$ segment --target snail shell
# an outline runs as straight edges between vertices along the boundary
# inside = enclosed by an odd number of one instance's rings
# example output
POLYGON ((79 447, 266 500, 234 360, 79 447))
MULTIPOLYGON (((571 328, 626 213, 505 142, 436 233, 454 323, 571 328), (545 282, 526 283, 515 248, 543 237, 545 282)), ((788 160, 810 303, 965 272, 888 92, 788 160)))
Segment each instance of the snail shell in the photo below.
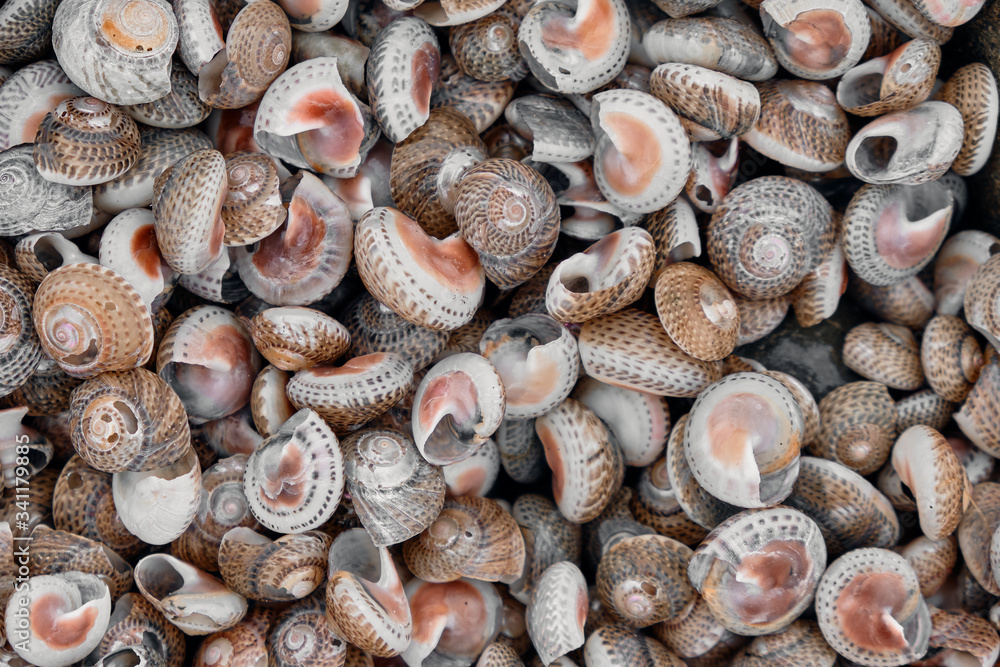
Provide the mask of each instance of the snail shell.
POLYGON ((997 419, 998 401, 1000 386, 1000 365, 993 361, 984 367, 977 382, 968 396, 960 411, 953 415, 956 422, 964 434, 979 447, 991 455, 1000 454, 1000 423, 997 419))
POLYGON ((973 664, 986 665, 995 664, 1000 653, 1000 639, 995 628, 990 621, 963 610, 947 611, 930 607, 932 630, 929 642, 930 647, 942 649, 935 654, 945 660, 954 659, 966 660, 973 664))
POLYGON ((608 667, 624 667, 628 665, 647 667, 681 667, 686 664, 678 657, 657 641, 633 629, 620 625, 613 625, 600 628, 590 634, 584 647, 584 656, 587 665, 608 665, 608 667))
POLYGON ((1000 273, 1000 253, 997 253, 977 268, 967 286, 964 300, 965 318, 969 325, 983 335, 996 350, 1000 350, 1000 300, 998 296, 1000 289, 997 278, 1000 273))
POLYGON ((965 400, 978 378, 984 364, 981 348, 970 327, 961 319, 948 315, 937 315, 929 321, 925 329, 921 345, 921 360, 927 382, 936 393, 948 401, 961 402, 965 400))
MULTIPOLYGON (((631 500, 629 507, 636 520, 663 535, 676 540, 690 547, 694 547, 704 539, 708 531, 690 519, 678 501, 678 492, 671 487, 667 459, 662 457, 644 470, 631 500)), ((667 641, 660 636, 661 641, 667 641)))
POLYGON ((910 2, 900 2, 896 0, 872 0, 869 4, 875 10, 890 24, 909 37, 930 40, 942 45, 949 41, 953 33, 953 28, 940 25, 929 20, 917 8, 916 3, 910 2))
POLYGON ((820 628, 826 640, 841 655, 861 665, 873 666, 905 664, 923 656, 927 649, 931 626, 927 605, 920 594, 919 583, 913 570, 902 556, 884 549, 865 548, 855 550, 835 560, 822 577, 816 593, 816 613, 820 628))
POLYGON ((334 632, 362 650, 381 657, 390 657, 401 654, 409 644, 414 630, 411 610, 394 562, 387 548, 374 546, 364 529, 353 528, 341 533, 330 548, 328 566, 329 576, 326 589, 326 621, 334 632))
POLYGON ((61 231, 89 223, 93 208, 93 199, 90 188, 56 183, 44 179, 35 167, 32 146, 24 144, 0 152, 0 233, 5 236, 15 236, 36 231, 61 231))
POLYGON ((640 224, 644 228, 649 232, 653 239, 657 250, 655 263, 649 284, 655 288, 655 281, 666 266, 674 262, 683 261, 701 256, 701 243, 699 230, 693 207, 682 198, 677 198, 669 205, 646 216, 640 224))
MULTIPOLYGON (((47 51, 51 36, 51 20, 58 6, 57 2, 30 0, 19 2, 12 2, 7 4, 0 15, 0 38, 4 45, 0 49, 0 63, 7 65, 20 62, 36 60, 47 51)), ((11 75, 8 69, 6 76, 11 75)), ((0 85, 4 81, 0 77, 0 85)))
POLYGON ((553 663, 555 659, 583 646, 585 641, 584 628, 588 607, 588 593, 585 579, 577 566, 567 560, 550 565, 541 575, 529 602, 526 616, 529 634, 542 662, 547 665, 553 663))
POLYGON ((889 112, 908 108, 927 99, 932 89, 941 59, 940 47, 932 41, 919 39, 907 42, 887 55, 869 60, 847 71, 837 86, 837 101, 847 112, 861 116, 877 116, 889 112))
POLYGON ((742 649, 732 660, 731 667, 763 667, 776 664, 785 667, 792 667, 810 665, 817 667, 833 667, 837 663, 838 655, 824 639, 816 622, 809 620, 797 620, 780 632, 754 638, 750 645, 742 649))
POLYGON ((52 43, 57 59, 71 80, 88 93, 112 104, 123 105, 151 102, 167 95, 171 90, 170 73, 172 56, 178 41, 178 25, 171 6, 163 0, 71 0, 59 5, 52 22, 52 43))
POLYGON ((705 654, 731 634, 713 616, 704 598, 696 593, 693 604, 686 615, 672 622, 666 621, 651 627, 652 633, 655 638, 684 659, 696 658, 705 654))
POLYGON ((760 117, 756 127, 742 137, 745 142, 759 152, 787 166, 811 172, 828 172, 843 165, 848 144, 852 134, 846 115, 837 103, 834 93, 822 83, 797 80, 770 80, 757 84, 761 102, 760 117))
POLYGON ((541 95, 526 95, 511 101, 505 110, 505 117, 520 137, 530 142, 530 158, 537 162, 548 163, 577 162, 593 154, 596 142, 589 118, 566 99, 541 95))
POLYGON ((112 473, 127 470, 139 472, 164 467, 181 458, 190 448, 190 432, 184 407, 176 393, 162 379, 145 369, 137 368, 119 372, 106 372, 85 382, 73 391, 70 409, 73 446, 83 459, 96 469, 112 473))
POLYGON ((366 213, 357 226, 355 238, 355 257, 360 275, 365 286, 374 297, 414 324, 438 330, 453 330, 470 320, 481 301, 485 284, 485 275, 475 250, 459 237, 452 237, 439 241, 428 236, 413 219, 394 209, 380 207, 366 213))
POLYGON ((266 439, 248 460, 243 483, 244 492, 254 517, 265 527, 283 534, 295 534, 305 532, 323 524, 332 516, 340 501, 344 484, 343 459, 337 438, 316 413, 308 409, 301 409, 272 436, 266 439))
POLYGON ((931 540, 940 540, 950 535, 957 528, 970 501, 971 489, 965 471, 948 442, 940 433, 927 426, 918 425, 909 428, 901 434, 893 449, 892 464, 902 483, 909 489, 915 498, 922 532, 931 540))
POLYGON ((525 563, 525 543, 517 524, 512 516, 493 500, 471 496, 446 499, 439 515, 420 535, 404 544, 403 553, 407 566, 414 576, 432 583, 455 581, 463 577, 484 581, 514 582, 521 576, 525 563))
POLYGON ((140 140, 137 124, 118 108, 94 97, 79 97, 61 101, 40 123, 34 140, 33 155, 36 168, 43 178, 60 184, 79 186, 94 185, 111 181, 128 171, 138 159, 140 140))
POLYGON ((33 576, 25 581, 6 605, 5 628, 14 650, 26 663, 40 667, 61 667, 81 660, 100 643, 111 614, 112 602, 109 588, 98 576, 77 571, 68 571, 57 574, 33 576), (18 625, 18 619, 24 619, 25 625, 18 625))
POLYGON ((711 271, 689 262, 678 262, 665 267, 657 279, 655 293, 657 313, 666 331, 680 348, 695 358, 707 361, 716 361, 728 356, 736 346, 740 325, 740 312, 731 293, 711 271))
POLYGON ((607 384, 589 377, 582 377, 576 386, 572 397, 592 411, 607 424, 623 454, 626 465, 641 467, 649 466, 662 454, 670 428, 671 421, 666 401, 663 397, 607 384))
POLYGON ((609 202, 631 213, 649 213, 668 205, 683 189, 691 170, 690 144, 678 118, 668 106, 652 95, 635 90, 607 90, 593 96, 591 120, 597 142, 594 152, 594 170, 598 186, 609 202))
POLYGON ((876 287, 857 279, 849 281, 851 295, 862 307, 876 315, 880 320, 914 329, 921 329, 933 315, 935 307, 935 296, 916 275, 896 285, 884 287, 876 287))
POLYGON ((742 512, 726 520, 714 529, 691 557, 687 571, 692 583, 704 597, 715 618, 730 631, 753 636, 771 633, 785 629, 809 606, 827 563, 827 551, 820 528, 811 518, 796 510, 783 507, 742 512))
POLYGON ((196 72, 199 77, 199 97, 213 108, 228 109, 241 108, 259 100, 271 84, 286 68, 291 54, 291 30, 287 16, 278 5, 268 0, 246 4, 236 16, 226 35, 226 46, 196 72))
POLYGON ((511 593, 523 603, 527 604, 530 594, 535 588, 541 575, 550 565, 563 561, 579 563, 582 546, 582 532, 580 524, 571 522, 565 518, 554 503, 546 497, 533 494, 526 494, 519 497, 513 505, 512 514, 521 527, 526 547, 526 563, 524 577, 510 585, 511 593))
POLYGON ((223 536, 219 547, 218 566, 223 579, 233 591, 249 599, 272 602, 301 599, 313 592, 325 579, 327 554, 333 539, 325 533, 314 531, 280 537, 273 541, 250 528, 237 527, 230 530, 223 536))
POLYGON ((295 408, 287 397, 286 392, 286 387, 290 378, 288 373, 269 365, 260 372, 252 387, 251 404, 252 416, 258 432, 265 438, 274 434, 283 423, 295 413, 295 408))
POLYGON ((442 467, 447 494, 454 497, 467 496, 473 496, 484 497, 489 493, 497 479, 501 465, 500 450, 492 438, 484 443, 472 456, 467 459, 442 467))
POLYGON ((424 20, 431 25, 437 27, 455 26, 474 21, 492 13, 504 4, 503 0, 474 0, 470 1, 452 0, 438 0, 418 1, 411 4, 411 0, 390 0, 390 5, 408 5, 396 7, 400 9, 408 9, 413 5, 414 15, 424 20))
MULTIPOLYGON (((840 303, 840 299, 847 287, 849 277, 846 260, 840 243, 836 243, 830 254, 817 265, 790 294, 791 305, 795 312, 797 322, 804 327, 814 326, 834 315, 840 303)), ((742 300, 741 307, 748 302, 742 300)))
POLYGON ((242 620, 231 628, 214 633, 203 639, 194 658, 194 667, 249 667, 260 664, 267 659, 266 638, 271 619, 274 614, 272 610, 259 606, 250 611, 242 620))
POLYGON ((241 279, 256 296, 273 305, 305 305, 322 299, 340 283, 347 271, 354 241, 354 231, 346 204, 313 174, 304 171, 285 181, 282 189, 283 199, 289 200, 287 219, 273 233, 254 245, 237 249, 236 262, 241 279))
POLYGON ((440 65, 440 51, 437 38, 428 24, 414 15, 397 19, 380 32, 373 43, 366 65, 366 77, 370 104, 380 126, 387 137, 394 143, 402 141, 428 120, 430 108, 430 97, 437 83, 440 65))
MULTIPOLYGON (((225 47, 225 33, 215 6, 207 0, 174 0, 173 7, 177 19, 179 36, 178 43, 178 55, 190 74, 197 77, 203 68, 213 60, 225 47)), ((198 96, 196 78, 194 95, 198 96)), ((175 67, 175 71, 181 68, 175 67)))
POLYGON ((961 150, 964 134, 964 123, 961 113, 952 105, 937 101, 928 101, 905 110, 889 113, 873 121, 857 132, 848 144, 845 156, 846 165, 854 176, 868 183, 879 184, 900 184, 915 185, 937 179, 949 169, 961 150))
POLYGON ((579 374, 579 358, 576 340, 568 330, 548 315, 528 314, 517 318, 497 320, 487 329, 479 343, 480 352, 497 370, 502 380, 506 397, 506 409, 504 415, 506 419, 527 419, 541 416, 564 400, 572 390, 579 374))
POLYGON ((909 329, 897 325, 887 324, 866 323, 857 326, 850 330, 845 339, 843 351, 843 359, 846 366, 868 379, 885 384, 891 388, 907 390, 917 390, 924 384, 924 375, 920 360, 920 351, 909 329))
POLYGON ((35 282, 40 282, 55 269, 75 263, 97 263, 96 258, 83 253, 77 245, 58 232, 45 232, 24 237, 18 242, 14 252, 17 268, 27 277, 35 282))
POLYGON ((445 495, 445 482, 440 468, 427 463, 420 454, 410 438, 398 431, 365 429, 349 435, 341 441, 348 492, 351 497, 354 510, 377 548, 406 541, 427 529, 441 511, 445 495))
POLYGON ((318 3, 305 2, 301 0, 282 0, 280 4, 288 16, 291 26, 298 30, 312 33, 326 31, 333 27, 341 21, 346 13, 348 4, 345 0, 323 0, 318 3))
POLYGON ((502 600, 494 584, 467 579, 444 583, 428 583, 414 577, 405 588, 415 621, 412 641, 402 655, 406 664, 470 664, 498 635, 503 619, 502 600))
POLYGON ((992 482, 982 482, 974 487, 971 504, 973 508, 964 515, 957 531, 959 546, 964 562, 975 580, 981 586, 991 595, 995 595, 1000 589, 997 581, 995 568, 1000 562, 996 555, 1000 552, 995 536, 1000 523, 1000 485, 992 482))
POLYGON ((516 12, 501 7, 476 20, 453 26, 449 32, 449 45, 457 63, 466 74, 480 81, 521 81, 528 73, 528 67, 518 48, 517 38, 521 20, 516 12))
POLYGON ((741 185, 729 193, 713 216, 708 228, 708 255, 717 275, 731 290, 751 299, 774 298, 790 292, 832 249, 835 239, 835 228, 831 207, 816 190, 804 182, 778 176, 758 178, 741 185))
POLYGON ((1000 242, 995 236, 979 230, 964 230, 955 234, 946 241, 938 253, 934 266, 934 295, 933 300, 937 311, 943 314, 957 315, 963 306, 964 297, 968 284, 979 266, 987 261, 992 256, 989 249, 1000 242))
POLYGON ((858 63, 866 51, 870 37, 870 23, 863 4, 858 0, 839 0, 818 2, 814 0, 764 0, 759 7, 765 34, 772 44, 778 62, 793 75, 806 79, 822 80, 836 78, 858 63))
MULTIPOLYGON (((129 648, 154 654, 162 660, 170 667, 183 667, 185 655, 185 642, 183 633, 173 625, 150 603, 138 593, 127 592, 117 600, 102 641, 91 655, 105 656, 121 650, 129 648)), ((150 664, 159 666, 154 657, 150 664)))
POLYGON ((33 321, 33 297, 34 287, 28 279, 15 268, 7 264, 0 264, 0 397, 8 395, 27 381, 34 372, 42 357, 42 351, 33 321))
POLYGON ((348 651, 348 644, 333 631, 326 619, 327 609, 323 594, 318 592, 289 606, 276 616, 270 626, 266 642, 268 664, 278 667, 289 667, 305 663, 343 665, 348 651))
POLYGON ((597 572, 597 593, 606 611, 630 627, 643 628, 662 621, 677 621, 689 612, 696 595, 688 580, 687 569, 692 553, 691 549, 677 541, 660 535, 642 535, 624 539, 613 546, 601 557, 597 572))
POLYGON ((227 588, 220 580, 185 562, 165 554, 153 554, 143 558, 136 564, 134 574, 137 586, 143 597, 184 633, 190 636, 205 635, 231 627, 240 621, 247 612, 247 602, 245 598, 227 588))
POLYGON ((853 382, 838 387, 824 397, 819 404, 821 429, 819 439, 812 444, 812 453, 840 463, 861 474, 871 474, 885 463, 896 434, 896 412, 894 403, 884 384, 874 382, 853 382))
POLYGON ((536 434, 533 419, 519 420, 504 419, 493 437, 498 449, 503 468, 512 479, 520 483, 528 483, 538 480, 544 473, 547 468, 544 462, 544 451, 541 443, 536 434))
POLYGON ((45 115, 66 99, 84 95, 83 91, 73 84, 56 60, 40 60, 21 67, 8 77, 0 92, 0 150, 5 150, 22 143, 33 143, 40 123, 45 115))
POLYGON ((558 2, 539 3, 531 7, 523 17, 518 33, 519 48, 532 73, 546 88, 563 93, 587 93, 609 83, 625 65, 629 49, 628 33, 632 29, 625 0, 589 0, 575 5, 558 2))
POLYGON ((770 45, 751 28, 733 19, 710 17, 666 19, 653 25, 642 35, 642 47, 653 63, 685 63, 710 69, 749 81, 766 81, 777 73, 777 63, 770 45))
POLYGON ((962 115, 964 123, 964 138, 961 149, 952 166, 953 171, 960 176, 969 176, 978 172, 984 167, 989 156, 989 151, 986 147, 991 146, 996 135, 998 111, 1000 104, 1000 96, 993 73, 985 64, 974 63, 965 66, 956 71, 940 91, 937 98, 949 103, 958 108, 962 115))
POLYGON ((862 59, 864 61, 886 55, 896 49, 904 43, 906 38, 893 24, 888 21, 877 11, 870 6, 866 6, 866 11, 870 22, 871 34, 868 47, 862 59))
POLYGON ((953 535, 937 541, 932 540, 922 535, 896 550, 910 563, 918 577, 920 584, 921 594, 927 597, 935 594, 942 587, 956 565, 958 554, 958 545, 957 538, 953 535))
POLYGON ((364 79, 365 73, 365 65, 370 49, 362 43, 343 35, 334 34, 330 32, 309 33, 293 31, 293 59, 297 64, 318 57, 336 57, 338 70, 342 80, 350 91, 362 101, 367 102, 367 90, 364 79))
POLYGON ((197 455, 190 449, 176 461, 163 467, 140 472, 123 471, 114 473, 112 477, 112 494, 119 518, 126 529, 144 542, 157 545, 169 543, 178 538, 193 521, 201 498, 201 469, 197 455))
POLYGON ((703 212, 714 213, 721 202, 735 184, 739 165, 739 141, 734 137, 727 141, 711 142, 696 142, 692 144, 692 171, 684 190, 693 204, 703 212))
POLYGON ((926 0, 919 0, 913 3, 915 8, 927 19, 937 25, 948 27, 955 27, 966 23, 976 16, 985 3, 974 0, 965 3, 945 2, 930 2, 926 0))
POLYGON ((176 129, 193 127, 207 119, 212 109, 198 97, 198 80, 185 67, 173 66, 170 75, 170 91, 167 95, 149 103, 125 105, 122 110, 136 121, 152 127, 176 129))
POLYGON ((414 373, 422 370, 443 350, 449 339, 449 333, 425 328, 408 322, 366 292, 354 301, 340 318, 350 335, 350 352, 353 357, 382 352, 396 352, 408 360, 413 367, 414 373))
POLYGON ((286 371, 296 371, 315 366, 331 363, 347 351, 350 344, 350 335, 346 328, 336 320, 318 310, 300 307, 268 308, 256 315, 251 322, 250 332, 258 350, 273 366, 286 371))
POLYGON ((45 575, 57 575, 67 571, 78 571, 96 575, 109 587, 112 599, 116 599, 126 593, 132 584, 132 567, 116 553, 96 541, 67 532, 54 530, 43 524, 37 527, 31 534, 30 568, 32 576, 45 575))
POLYGON ((452 108, 467 116, 473 123, 477 132, 484 132, 504 114, 505 108, 513 98, 516 83, 510 80, 496 81, 480 81, 469 76, 460 69, 453 56, 449 54, 442 58, 438 84, 432 95, 430 105, 432 109, 446 107, 452 108))
POLYGON ((226 246, 248 245, 260 241, 275 231, 285 219, 287 212, 282 206, 277 169, 273 160, 265 155, 245 152, 228 155, 225 166, 228 180, 228 190, 221 210, 221 214, 226 230, 223 241, 226 246))
POLYGON ((725 138, 743 135, 752 130, 758 121, 760 113, 760 97, 754 85, 729 75, 696 65, 676 63, 664 63, 654 70, 650 78, 651 93, 662 100, 679 115, 725 138))
POLYGON ((551 187, 537 171, 519 162, 503 158, 490 158, 465 170, 455 192, 454 213, 461 235, 477 252, 487 278, 503 290, 522 284, 542 267, 550 258, 558 238, 560 217, 555 195, 551 187))
POLYGON ((153 345, 152 320, 148 309, 137 292, 120 276, 111 270, 96 264, 78 263, 57 269, 44 278, 35 294, 32 315, 42 348, 51 357, 69 374, 78 377, 93 377, 104 371, 125 370, 143 365, 149 360, 153 345))
POLYGON ((499 638, 486 648, 481 655, 477 663, 476 667, 523 667, 524 663, 522 662, 518 651, 512 644, 504 642, 499 638))

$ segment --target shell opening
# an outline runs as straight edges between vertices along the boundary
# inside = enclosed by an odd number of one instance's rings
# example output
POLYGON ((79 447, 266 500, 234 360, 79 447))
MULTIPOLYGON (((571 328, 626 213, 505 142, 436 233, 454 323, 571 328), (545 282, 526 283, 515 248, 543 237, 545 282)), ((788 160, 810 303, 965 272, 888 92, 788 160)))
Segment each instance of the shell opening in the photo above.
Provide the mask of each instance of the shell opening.
MULTIPOLYGON (((541 30, 542 41, 547 48, 560 51, 572 50, 580 52, 587 61, 597 61, 610 52, 614 44, 616 24, 613 3, 609 0, 593 0, 579 3, 578 12, 572 19, 566 16, 557 14, 545 21, 541 30)), ((569 71, 561 67, 561 74, 570 75, 569 71)))
POLYGON ((731 295, 720 285, 713 281, 704 281, 699 288, 699 302, 706 317, 714 324, 722 328, 730 328, 739 314, 737 306, 731 295))
POLYGON ((952 198, 947 189, 934 182, 922 187, 903 186, 900 191, 900 198, 885 208, 879 217, 875 233, 876 247, 881 258, 893 268, 902 269, 913 267, 925 260, 937 249, 948 229, 952 210, 952 198))
POLYGON ((856 163, 859 170, 866 174, 876 174, 884 172, 888 167, 898 148, 898 140, 892 136, 883 136, 874 135, 863 138, 856 152, 856 163))
POLYGON ((33 635, 47 646, 58 651, 73 649, 86 641, 90 632, 93 628, 100 611, 94 604, 80 606, 77 610, 67 610, 67 600, 58 593, 51 592, 42 595, 31 601, 30 612, 30 622, 33 635))
POLYGON ((603 171, 609 185, 616 191, 626 196, 639 196, 651 186, 663 159, 660 142, 654 130, 645 122, 628 113, 622 112, 608 112, 600 115, 600 125, 611 139, 611 144, 606 148, 601 156, 603 171))
POLYGON ((760 549, 744 555, 734 572, 733 579, 728 586, 727 596, 735 612, 748 624, 761 624, 774 622, 795 608, 809 591, 813 566, 806 545, 797 540, 773 540, 760 549))
POLYGON ((776 23, 772 27, 774 36, 782 42, 788 55, 799 64, 809 69, 822 70, 833 68, 843 60, 850 50, 852 41, 852 33, 845 21, 844 15, 834 9, 813 9, 798 14, 795 19, 782 26, 776 23))
POLYGON ((909 645, 902 627, 894 617, 903 607, 908 597, 907 587, 900 574, 887 572, 876 572, 857 575, 846 585, 837 598, 837 615, 845 636, 855 644, 870 651, 905 650, 909 645))

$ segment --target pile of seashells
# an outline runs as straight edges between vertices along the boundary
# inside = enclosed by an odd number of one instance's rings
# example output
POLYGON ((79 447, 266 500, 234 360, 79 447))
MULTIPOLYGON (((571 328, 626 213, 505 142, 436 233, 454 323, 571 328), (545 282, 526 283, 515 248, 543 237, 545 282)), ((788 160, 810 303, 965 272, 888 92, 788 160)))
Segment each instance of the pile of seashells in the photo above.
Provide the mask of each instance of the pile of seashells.
POLYGON ((0 454, 4 484, 0 536, 0 665, 52 667, 312 666, 517 667, 995 665, 1000 649, 1000 446, 1000 240, 980 230, 955 230, 968 196, 963 179, 983 168, 997 133, 998 87, 988 66, 971 63, 938 80, 942 46, 985 0, 683 0, 72 0, 7 0, 0 9, 0 454), (849 284, 852 302, 876 318, 851 328, 834 352, 858 376, 820 397, 805 379, 769 369, 735 349, 771 335, 792 308, 799 328, 828 327, 849 284))

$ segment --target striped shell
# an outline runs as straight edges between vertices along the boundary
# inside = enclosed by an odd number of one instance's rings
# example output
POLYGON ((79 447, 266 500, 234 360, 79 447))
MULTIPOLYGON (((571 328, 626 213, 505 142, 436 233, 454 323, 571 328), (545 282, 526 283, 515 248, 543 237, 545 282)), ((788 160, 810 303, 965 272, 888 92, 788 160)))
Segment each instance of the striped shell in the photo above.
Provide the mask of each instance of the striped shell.
POLYGON ((869 60, 846 72, 837 86, 837 101, 849 113, 867 117, 907 108, 925 100, 930 95, 941 60, 941 49, 936 43, 926 40, 913 40, 904 44, 887 55, 869 60))
POLYGON ((920 361, 920 350, 914 339, 912 332, 907 328, 889 324, 879 324, 870 322, 859 325, 850 330, 845 338, 843 352, 843 360, 845 365, 867 379, 883 383, 891 388, 907 390, 917 390, 924 384, 924 375, 920 361))
POLYGON ((656 63, 686 63, 707 68, 749 81, 766 81, 777 73, 777 63, 770 45, 757 33, 746 25, 730 18, 706 17, 690 17, 660 21, 649 28, 642 36, 642 46, 652 61, 656 63))
POLYGON ((19 145, 0 152, 0 233, 4 236, 16 236, 37 231, 61 231, 89 223, 93 208, 91 188, 57 183, 44 179, 35 167, 32 145, 19 145))
POLYGON ((892 465, 904 485, 914 495, 922 531, 930 540, 940 540, 946 538, 956 530, 971 500, 971 487, 963 467, 948 441, 937 431, 927 426, 917 425, 909 428, 901 434, 893 448, 892 465))
POLYGON ((812 453, 839 463, 861 474, 872 474, 885 463, 896 434, 896 409, 885 385, 877 382, 851 382, 838 387, 826 395, 819 404, 821 426, 820 437, 812 446, 812 453))
POLYGON ((170 93, 152 102, 122 106, 122 110, 136 121, 152 127, 175 129, 194 127, 206 119, 213 109, 198 97, 197 80, 186 68, 174 66, 170 73, 170 93))
POLYGON ((287 371, 296 371, 315 366, 331 364, 349 348, 350 336, 345 327, 336 320, 318 310, 300 307, 267 308, 251 320, 250 333, 258 350, 265 359, 277 368, 287 371))
POLYGON ((526 617, 529 634, 543 664, 552 664, 555 659, 583 646, 585 641, 584 628, 588 607, 588 594, 586 581, 577 566, 567 560, 549 566, 540 577, 528 605, 526 617))
POLYGON ((959 69, 948 80, 938 94, 938 98, 955 106, 961 112, 964 123, 964 137, 961 148, 952 166, 953 171, 962 176, 969 176, 975 174, 985 166, 997 131, 997 121, 1000 110, 1000 99, 995 78, 990 68, 981 63, 972 63, 959 69))
POLYGON ((731 293, 712 272, 700 266, 686 262, 678 262, 664 268, 656 282, 655 295, 657 313, 664 328, 678 346, 693 357, 707 361, 716 361, 728 356, 735 348, 740 327, 740 312, 731 293))
POLYGON ((24 383, 34 372, 42 356, 42 352, 32 315, 34 285, 16 269, 6 264, 0 264, 0 397, 8 395, 24 383))
POLYGON ((764 32, 772 44, 778 62, 793 75, 806 79, 822 80, 836 78, 858 63, 868 47, 871 26, 864 6, 860 0, 765 0, 759 5, 764 32))
POLYGON ((48 112, 65 100, 86 94, 72 83, 56 60, 40 60, 24 66, 9 76, 0 92, 0 151, 24 143, 33 143, 40 123, 48 112))
POLYGON ((226 156, 226 173, 228 181, 228 190, 221 211, 221 215, 226 228, 223 243, 228 246, 247 245, 260 241, 275 231, 286 218, 287 212, 282 206, 277 168, 273 160, 265 155, 253 153, 236 153, 226 156))
POLYGON ((724 138, 743 135, 753 129, 759 119, 761 106, 758 91, 753 85, 729 75, 696 65, 665 63, 655 69, 650 78, 650 87, 652 94, 661 99, 679 115, 724 138))
POLYGON ((224 534, 219 548, 218 565, 223 579, 233 591, 250 599, 270 602, 294 600, 306 597, 322 584, 326 574, 327 553, 333 539, 325 533, 314 531, 282 536, 273 541, 250 528, 235 527, 224 534))

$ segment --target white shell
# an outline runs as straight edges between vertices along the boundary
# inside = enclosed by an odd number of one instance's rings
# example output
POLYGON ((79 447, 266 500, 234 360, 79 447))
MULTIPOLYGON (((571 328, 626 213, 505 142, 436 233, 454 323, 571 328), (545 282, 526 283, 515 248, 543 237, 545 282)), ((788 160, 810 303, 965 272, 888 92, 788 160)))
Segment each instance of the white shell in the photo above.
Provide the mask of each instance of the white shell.
POLYGON ((146 543, 157 545, 167 544, 178 538, 193 521, 201 499, 201 470, 197 455, 193 450, 189 450, 180 460, 166 467, 144 472, 119 472, 112 475, 112 491, 115 507, 122 522, 128 531, 146 543))

